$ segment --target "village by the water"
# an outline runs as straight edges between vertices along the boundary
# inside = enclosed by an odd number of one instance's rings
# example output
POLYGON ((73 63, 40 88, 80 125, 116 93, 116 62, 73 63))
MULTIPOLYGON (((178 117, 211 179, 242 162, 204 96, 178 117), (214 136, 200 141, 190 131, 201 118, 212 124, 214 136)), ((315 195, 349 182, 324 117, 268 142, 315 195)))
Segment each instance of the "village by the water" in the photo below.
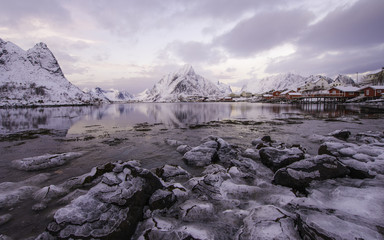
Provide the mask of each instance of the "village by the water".
POLYGON ((330 83, 323 77, 316 81, 312 82, 307 82, 306 84, 295 89, 272 89, 269 91, 262 94, 252 94, 254 93, 244 91, 239 94, 232 94, 225 98, 221 99, 221 101, 253 101, 260 102, 283 103, 367 103, 381 105, 380 102, 384 102, 384 78, 383 80, 384 72, 384 66, 381 71, 362 77, 361 82, 347 85, 341 81, 337 80, 330 83))

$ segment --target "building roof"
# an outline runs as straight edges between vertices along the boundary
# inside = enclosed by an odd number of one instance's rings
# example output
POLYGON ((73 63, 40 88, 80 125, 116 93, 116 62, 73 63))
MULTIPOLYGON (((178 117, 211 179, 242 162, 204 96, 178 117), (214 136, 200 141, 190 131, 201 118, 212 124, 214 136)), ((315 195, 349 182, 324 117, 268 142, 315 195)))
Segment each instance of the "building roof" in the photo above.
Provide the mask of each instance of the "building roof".
POLYGON ((355 92, 360 90, 360 88, 349 86, 335 86, 337 87, 333 87, 330 89, 335 89, 339 90, 343 92, 355 92))
POLYGON ((269 94, 264 94, 263 97, 273 97, 273 95, 269 94))
POLYGON ((295 91, 293 90, 287 90, 283 92, 281 92, 282 95, 287 94, 292 91, 295 91))
POLYGON ((376 86, 367 86, 360 89, 361 90, 368 88, 371 88, 375 90, 384 90, 384 86, 378 85, 376 86))
POLYGON ((288 95, 293 96, 301 96, 302 94, 301 93, 293 92, 292 93, 288 93, 288 95))

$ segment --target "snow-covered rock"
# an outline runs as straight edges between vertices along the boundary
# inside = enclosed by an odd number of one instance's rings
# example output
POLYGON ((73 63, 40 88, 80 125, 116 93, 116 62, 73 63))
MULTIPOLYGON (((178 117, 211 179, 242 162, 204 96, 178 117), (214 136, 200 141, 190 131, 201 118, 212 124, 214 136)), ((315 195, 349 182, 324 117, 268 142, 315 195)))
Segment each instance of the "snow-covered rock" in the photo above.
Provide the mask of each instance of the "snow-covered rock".
POLYGON ((279 149, 272 147, 266 147, 264 148, 263 148, 259 151, 261 162, 275 172, 279 169, 299 160, 304 159, 305 155, 303 150, 299 148, 294 147, 294 148, 279 149))
POLYGON ((6 182, 0 183, 0 209, 7 208, 11 208, 20 203, 32 197, 34 192, 40 188, 35 186, 45 181, 49 178, 48 174, 40 174, 20 182, 6 182))
POLYGON ((0 106, 19 106, 42 105, 81 105, 94 103, 95 101, 90 95, 86 94, 67 80, 64 75, 56 59, 45 43, 38 43, 32 48, 26 51, 23 50, 11 42, 7 42, 0 39, 0 97, 1 99, 0 106))
POLYGON ((295 227, 295 219, 283 210, 277 207, 270 205, 267 205, 254 208, 246 218, 244 218, 244 225, 242 226, 237 234, 235 239, 242 240, 242 239, 246 240, 251 239, 257 240, 272 239, 301 239, 295 227))
POLYGON ((135 162, 117 162, 106 164, 100 167, 95 168, 90 172, 84 180, 83 184, 92 183, 93 185, 87 193, 76 198, 67 205, 57 210, 53 215, 54 220, 47 226, 47 230, 40 235, 40 239, 60 238, 102 238, 115 239, 130 238, 133 234, 139 221, 142 219, 144 206, 147 204, 151 196, 154 192, 162 187, 161 181, 148 170, 137 167, 135 162))
POLYGON ((314 157, 313 157, 299 161, 280 169, 275 173, 274 178, 274 183, 284 186, 291 187, 298 190, 304 190, 308 186, 311 181, 316 180, 323 180, 332 178, 343 177, 350 173, 347 167, 336 159, 335 157, 327 155, 319 155, 314 157))
POLYGON ((145 91, 137 96, 137 100, 149 102, 168 102, 191 101, 197 101, 206 98, 206 97, 215 99, 226 96, 232 92, 229 87, 222 83, 214 83, 195 73, 194 69, 190 65, 186 65, 176 73, 171 73, 163 77, 159 82, 155 84, 153 88, 145 91))
POLYGON ((55 154, 46 154, 39 156, 26 158, 15 160, 12 161, 12 166, 20 170, 31 171, 40 170, 55 167, 60 166, 64 164, 70 160, 81 156, 84 153, 80 152, 67 152, 69 153, 55 154))
POLYGON ((179 166, 165 164, 163 167, 159 168, 156 169, 156 175, 161 178, 165 181, 168 181, 176 179, 179 180, 183 179, 187 179, 191 177, 191 175, 185 170, 179 166))

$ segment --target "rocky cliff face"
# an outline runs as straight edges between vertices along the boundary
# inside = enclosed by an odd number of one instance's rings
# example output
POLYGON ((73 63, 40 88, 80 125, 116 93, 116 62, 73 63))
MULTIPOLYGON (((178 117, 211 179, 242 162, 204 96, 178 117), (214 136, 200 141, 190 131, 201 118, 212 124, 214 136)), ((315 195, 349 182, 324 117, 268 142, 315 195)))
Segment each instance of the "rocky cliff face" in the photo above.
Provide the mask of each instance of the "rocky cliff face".
POLYGON ((226 85, 222 83, 216 84, 195 73, 194 69, 190 65, 186 65, 176 73, 171 73, 165 76, 157 83, 156 83, 152 89, 146 91, 139 96, 139 100, 147 101, 152 102, 172 102, 185 101, 192 100, 199 97, 208 97, 217 98, 225 96, 231 92, 230 88, 226 85))
POLYGON ((4 41, 0 38, 0 95, 1 99, 0 106, 22 106, 78 105, 94 103, 94 99, 69 82, 65 77, 56 59, 45 43, 39 43, 29 50, 25 51, 13 43, 4 41))

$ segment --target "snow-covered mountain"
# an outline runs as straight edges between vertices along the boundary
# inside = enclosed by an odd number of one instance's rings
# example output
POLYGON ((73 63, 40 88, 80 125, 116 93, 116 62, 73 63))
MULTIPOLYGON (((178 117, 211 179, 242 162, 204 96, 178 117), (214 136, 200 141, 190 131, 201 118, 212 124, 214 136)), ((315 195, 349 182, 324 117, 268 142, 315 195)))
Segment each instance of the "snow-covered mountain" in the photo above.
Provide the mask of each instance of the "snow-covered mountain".
POLYGON ((107 103, 108 102, 126 102, 130 101, 134 99, 133 95, 126 91, 121 91, 113 89, 106 90, 99 88, 101 87, 95 87, 97 88, 89 89, 84 89, 83 91, 91 95, 93 98, 100 99, 100 101, 107 103))
POLYGON ((271 90, 281 90, 288 89, 295 90, 300 87, 302 87, 311 83, 315 83, 321 80, 325 80, 330 86, 337 85, 341 85, 346 86, 355 85, 355 83, 349 76, 340 75, 334 80, 331 78, 321 75, 312 75, 305 77, 297 74, 287 73, 264 78, 260 80, 252 80, 243 85, 241 91, 249 92, 254 93, 263 93, 267 92, 271 90))
POLYGON ((56 59, 45 43, 39 43, 29 50, 25 51, 13 43, 0 40, 0 106, 19 106, 42 105, 76 105, 89 104, 94 102, 91 96, 83 92, 78 88, 69 82, 65 77, 56 59))
POLYGON ((222 83, 214 83, 195 73, 194 69, 190 65, 186 65, 175 73, 171 73, 163 77, 159 82, 155 84, 153 88, 145 91, 137 96, 137 100, 143 101, 154 102, 171 102, 186 101, 201 97, 218 98, 226 96, 232 92, 229 86, 222 83))
POLYGON ((300 75, 295 74, 291 73, 286 73, 288 74, 281 74, 264 78, 260 80, 258 80, 250 81, 243 86, 241 90, 242 91, 256 93, 263 93, 272 90, 295 89, 305 84, 307 80, 306 78, 300 75))

